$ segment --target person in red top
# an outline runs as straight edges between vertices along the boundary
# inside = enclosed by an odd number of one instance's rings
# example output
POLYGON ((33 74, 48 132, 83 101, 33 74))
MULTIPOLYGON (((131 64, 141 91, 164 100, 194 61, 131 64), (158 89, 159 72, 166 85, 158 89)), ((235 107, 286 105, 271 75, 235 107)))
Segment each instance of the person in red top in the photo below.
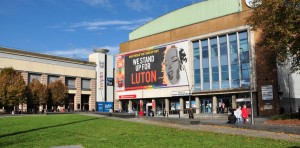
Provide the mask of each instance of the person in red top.
POLYGON ((248 111, 245 104, 244 106, 243 104, 242 112, 243 124, 245 124, 248 117, 248 111))
POLYGON ((139 113, 139 116, 144 116, 144 111, 141 109, 139 113))

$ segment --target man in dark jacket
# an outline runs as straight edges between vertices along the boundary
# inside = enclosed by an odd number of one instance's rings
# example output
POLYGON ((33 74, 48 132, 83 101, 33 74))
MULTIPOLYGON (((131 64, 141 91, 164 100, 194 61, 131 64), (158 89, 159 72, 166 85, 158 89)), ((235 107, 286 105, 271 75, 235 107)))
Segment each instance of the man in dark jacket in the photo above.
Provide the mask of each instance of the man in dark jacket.
POLYGON ((235 124, 237 120, 236 116, 235 116, 233 111, 231 111, 231 113, 228 117, 228 122, 227 123, 231 124, 235 124))

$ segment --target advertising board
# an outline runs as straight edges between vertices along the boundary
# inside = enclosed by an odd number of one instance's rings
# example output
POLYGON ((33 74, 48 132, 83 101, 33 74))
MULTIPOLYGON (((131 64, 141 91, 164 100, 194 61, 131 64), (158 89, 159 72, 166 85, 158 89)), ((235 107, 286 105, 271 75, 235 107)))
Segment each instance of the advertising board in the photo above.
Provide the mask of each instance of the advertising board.
POLYGON ((187 61, 188 49, 188 43, 189 42, 185 41, 175 43, 146 49, 139 50, 134 52, 116 55, 116 77, 115 81, 116 91, 132 90, 143 89, 152 89, 158 87, 172 87, 188 85, 187 76, 184 70, 188 71, 189 66, 187 61))

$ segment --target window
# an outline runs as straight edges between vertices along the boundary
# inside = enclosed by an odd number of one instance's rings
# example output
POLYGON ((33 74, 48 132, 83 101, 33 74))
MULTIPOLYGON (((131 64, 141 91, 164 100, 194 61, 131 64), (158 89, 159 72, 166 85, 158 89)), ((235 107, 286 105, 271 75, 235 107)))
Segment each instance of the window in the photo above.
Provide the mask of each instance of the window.
POLYGON ((50 84, 50 83, 55 81, 59 79, 59 77, 57 76, 48 76, 48 84, 50 84))
POLYGON ((77 79, 73 78, 66 78, 66 85, 67 85, 69 89, 75 89, 75 80, 77 79))
POLYGON ((223 36, 219 38, 220 42, 220 54, 222 55, 226 55, 227 57, 227 41, 226 36, 223 36))
POLYGON ((233 34, 229 35, 230 50, 230 54, 237 54, 237 50, 238 52, 237 47, 237 39, 235 38, 237 38, 236 34, 233 34))
POLYGON ((192 43, 194 56, 193 62, 194 64, 194 74, 195 86, 201 90, 219 89, 238 88, 246 86, 250 84, 250 58, 249 45, 248 40, 249 40, 247 31, 241 31, 228 34, 223 34, 219 36, 208 37, 192 43))
POLYGON ((201 40, 202 48, 202 57, 204 58, 208 58, 208 41, 207 40, 203 40, 202 42, 201 40))
POLYGON ((218 57, 218 51, 217 42, 217 38, 213 38, 210 40, 211 50, 211 57, 218 57))
POLYGON ((41 82, 41 74, 29 74, 29 82, 30 84, 33 80, 34 79, 35 79, 41 82))
POLYGON ((197 42, 193 42, 193 46, 194 58, 194 67, 195 71, 194 74, 195 86, 199 86, 198 87, 194 87, 195 90, 199 90, 201 89, 200 85, 201 81, 200 76, 200 56, 199 45, 199 41, 195 41, 197 42))
POLYGON ((86 79, 82 79, 81 88, 84 89, 90 89, 90 80, 86 79))

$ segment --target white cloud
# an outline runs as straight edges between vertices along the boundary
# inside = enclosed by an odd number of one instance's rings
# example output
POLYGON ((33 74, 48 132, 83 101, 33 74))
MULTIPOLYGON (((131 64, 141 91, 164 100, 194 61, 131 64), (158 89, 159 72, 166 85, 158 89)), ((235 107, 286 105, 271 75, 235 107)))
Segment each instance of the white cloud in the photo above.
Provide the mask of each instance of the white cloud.
POLYGON ((140 11, 138 12, 145 10, 149 10, 150 8, 150 7, 149 3, 145 0, 126 0, 126 5, 130 8, 136 11, 140 11))
POLYGON ((113 6, 112 5, 109 0, 79 0, 82 2, 92 6, 100 6, 109 8, 113 6))
POLYGON ((132 30, 152 20, 152 18, 145 18, 143 19, 133 20, 129 21, 125 20, 116 20, 98 21, 87 21, 76 23, 70 24, 72 25, 66 26, 70 29, 73 29, 80 28, 91 31, 99 30, 103 30, 109 28, 114 28, 128 30, 132 30))
POLYGON ((86 30, 90 31, 103 30, 107 28, 103 27, 94 27, 93 26, 85 28, 86 30))
POLYGON ((125 30, 133 30, 139 27, 138 25, 134 25, 130 26, 121 26, 116 29, 125 30))
POLYGON ((89 54, 95 53, 92 51, 97 48, 102 49, 104 48, 109 50, 109 55, 115 55, 119 53, 119 47, 117 46, 113 46, 105 45, 107 46, 102 46, 94 48, 79 48, 75 49, 59 50, 55 50, 46 52, 45 54, 60 56, 69 58, 82 59, 88 59, 89 54))
POLYGON ((65 29, 62 31, 71 32, 75 32, 77 30, 73 29, 65 29))

